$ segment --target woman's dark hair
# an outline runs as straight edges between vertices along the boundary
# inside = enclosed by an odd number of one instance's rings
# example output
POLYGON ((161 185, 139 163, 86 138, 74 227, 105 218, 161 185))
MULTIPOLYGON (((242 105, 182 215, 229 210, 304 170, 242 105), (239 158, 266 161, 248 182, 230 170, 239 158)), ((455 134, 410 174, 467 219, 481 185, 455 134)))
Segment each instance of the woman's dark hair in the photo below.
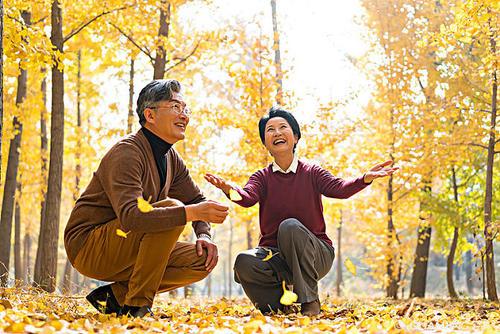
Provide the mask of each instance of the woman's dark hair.
POLYGON ((172 99, 173 93, 180 93, 181 89, 181 84, 176 80, 153 80, 144 87, 141 91, 138 98, 136 111, 139 117, 139 121, 142 126, 147 122, 144 115, 144 111, 146 108, 154 106, 156 102, 163 101, 167 101, 172 99))
MULTIPOLYGON (((272 118, 277 117, 281 117, 285 119, 292 128, 293 134, 297 136, 298 140, 301 138, 301 134, 299 125, 293 114, 285 110, 281 109, 277 107, 272 107, 267 115, 262 117, 259 122, 259 132, 262 143, 265 144, 265 128, 268 121, 272 118)), ((294 153, 295 151, 296 143, 294 146, 294 153)))

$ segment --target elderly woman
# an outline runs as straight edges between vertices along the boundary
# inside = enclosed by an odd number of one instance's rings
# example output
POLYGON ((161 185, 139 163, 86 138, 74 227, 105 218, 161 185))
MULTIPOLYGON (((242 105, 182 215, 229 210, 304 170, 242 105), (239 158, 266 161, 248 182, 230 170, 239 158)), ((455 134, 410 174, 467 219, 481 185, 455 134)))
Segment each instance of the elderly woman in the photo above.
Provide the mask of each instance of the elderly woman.
POLYGON ((290 276, 294 291, 298 296, 302 314, 307 315, 316 315, 320 313, 320 304, 318 292, 318 281, 328 273, 334 260, 334 249, 331 241, 326 232, 321 196, 346 199, 368 186, 374 179, 391 175, 397 168, 387 168, 393 161, 387 161, 377 165, 360 177, 348 181, 334 176, 320 166, 300 160, 295 155, 295 148, 301 136, 299 125, 291 113, 281 109, 273 108, 259 122, 260 139, 274 159, 272 164, 254 173, 242 189, 234 186, 217 176, 210 174, 205 175, 206 180, 220 189, 236 203, 244 207, 250 207, 259 202, 260 236, 259 247, 238 254, 234 267, 236 281, 241 284, 245 292, 257 308, 266 313, 285 309, 279 300, 282 294, 282 280, 290 276), (234 191, 240 195, 231 196, 234 191), (273 257, 267 256, 271 250, 273 257))

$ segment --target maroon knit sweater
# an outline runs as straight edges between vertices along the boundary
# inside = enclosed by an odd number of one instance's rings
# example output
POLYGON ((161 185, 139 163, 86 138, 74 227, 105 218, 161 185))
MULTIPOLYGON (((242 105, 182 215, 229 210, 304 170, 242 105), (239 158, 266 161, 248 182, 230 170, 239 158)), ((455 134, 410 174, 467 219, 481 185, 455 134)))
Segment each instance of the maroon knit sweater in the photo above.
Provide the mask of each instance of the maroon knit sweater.
POLYGON ((236 189, 243 199, 234 202, 244 207, 250 207, 258 202, 260 206, 259 216, 261 237, 258 245, 277 247, 277 235, 279 224, 287 218, 296 218, 313 233, 319 238, 332 245, 332 241, 327 237, 326 232, 321 195, 333 198, 348 198, 366 187, 362 177, 348 181, 335 177, 330 173, 319 166, 299 160, 296 173, 272 172, 272 165, 258 171, 252 175, 243 189, 239 188, 236 189))

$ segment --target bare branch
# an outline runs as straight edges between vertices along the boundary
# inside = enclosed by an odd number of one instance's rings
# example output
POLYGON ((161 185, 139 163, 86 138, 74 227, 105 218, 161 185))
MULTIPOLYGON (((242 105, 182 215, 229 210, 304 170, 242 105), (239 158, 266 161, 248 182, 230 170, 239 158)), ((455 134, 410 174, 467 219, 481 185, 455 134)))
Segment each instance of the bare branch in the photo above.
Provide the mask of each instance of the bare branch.
POLYGON ((394 198, 393 203, 397 203, 400 200, 405 197, 412 192, 413 189, 410 189, 408 190, 395 199, 394 198))
POLYGON ((198 40, 198 42, 194 48, 187 56, 180 58, 174 58, 179 60, 174 64, 166 69, 165 72, 166 73, 177 66, 189 59, 196 51, 199 46, 200 42, 198 40))
POLYGON ((472 142, 470 143, 440 143, 443 145, 461 146, 473 146, 480 147, 484 149, 488 149, 488 146, 476 143, 472 143, 472 142))
POLYGON ((48 18, 48 14, 47 16, 45 16, 36 21, 33 22, 32 25, 36 25, 44 21, 48 18))
POLYGON ((145 47, 140 46, 130 35, 125 32, 119 27, 113 23, 109 23, 116 29, 124 36, 135 46, 150 59, 151 62, 154 62, 154 58, 147 48, 145 47))
POLYGON ((130 4, 132 5, 129 5, 102 12, 94 17, 85 22, 81 23, 78 27, 71 31, 67 36, 63 38, 63 43, 67 42, 68 40, 77 34, 86 27, 90 24, 98 19, 103 16, 114 12, 119 11, 135 6, 135 4, 130 4))

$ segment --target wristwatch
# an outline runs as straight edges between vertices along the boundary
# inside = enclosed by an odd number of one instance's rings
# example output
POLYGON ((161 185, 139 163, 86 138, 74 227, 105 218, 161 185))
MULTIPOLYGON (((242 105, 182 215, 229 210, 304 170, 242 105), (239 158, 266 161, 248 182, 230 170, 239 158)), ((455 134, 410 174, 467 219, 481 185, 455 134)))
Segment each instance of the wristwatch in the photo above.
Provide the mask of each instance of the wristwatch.
POLYGON ((206 233, 200 233, 197 237, 197 238, 201 238, 204 237, 210 240, 212 240, 210 235, 206 233))

